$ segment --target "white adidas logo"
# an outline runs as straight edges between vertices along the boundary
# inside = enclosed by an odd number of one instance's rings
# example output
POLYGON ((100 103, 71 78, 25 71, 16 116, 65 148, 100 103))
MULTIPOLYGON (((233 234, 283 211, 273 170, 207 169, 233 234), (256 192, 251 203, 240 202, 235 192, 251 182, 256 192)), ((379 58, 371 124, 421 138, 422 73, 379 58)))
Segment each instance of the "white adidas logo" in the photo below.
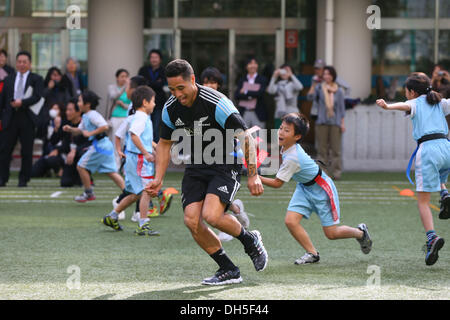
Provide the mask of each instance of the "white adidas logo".
POLYGON ((175 126, 184 126, 185 125, 180 118, 178 118, 175 123, 175 126))
POLYGON ((226 186, 222 186, 217 188, 218 190, 223 192, 229 194, 228 190, 226 186))

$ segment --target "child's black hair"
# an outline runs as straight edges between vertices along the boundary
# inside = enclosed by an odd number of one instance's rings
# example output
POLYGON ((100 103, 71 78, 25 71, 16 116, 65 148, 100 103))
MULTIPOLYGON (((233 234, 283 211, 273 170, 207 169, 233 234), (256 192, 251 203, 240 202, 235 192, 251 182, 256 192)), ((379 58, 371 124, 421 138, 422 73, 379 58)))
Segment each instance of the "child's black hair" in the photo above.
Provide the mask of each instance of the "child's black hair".
POLYGON ((143 100, 150 101, 155 95, 155 93, 153 89, 149 87, 144 85, 145 86, 140 86, 133 92, 131 96, 131 100, 133 104, 133 107, 134 111, 135 111, 143 106, 143 100))
POLYGON ((138 74, 138 76, 134 76, 131 78, 130 79, 130 88, 134 89, 140 86, 147 85, 147 81, 143 76, 139 76, 138 74))
POLYGON ((308 132, 310 127, 309 122, 305 116, 300 113, 290 113, 285 115, 284 115, 281 120, 286 123, 288 124, 292 124, 294 127, 294 135, 296 135, 300 134, 301 138, 296 142, 298 143, 305 137, 308 132))
POLYGON ((220 72, 217 68, 213 67, 208 67, 201 73, 200 80, 202 83, 202 84, 206 82, 215 82, 218 84, 219 88, 222 86, 223 82, 222 74, 220 72))
POLYGON ((86 90, 81 94, 84 105, 85 104, 90 103, 90 108, 91 110, 95 110, 99 104, 100 97, 94 92, 89 90, 86 90))
POLYGON ((416 92, 419 96, 426 94, 426 100, 428 104, 433 105, 438 104, 442 99, 442 95, 432 89, 431 82, 428 76, 422 73, 417 73, 417 72, 410 75, 407 79, 405 83, 405 87, 409 90, 416 92))

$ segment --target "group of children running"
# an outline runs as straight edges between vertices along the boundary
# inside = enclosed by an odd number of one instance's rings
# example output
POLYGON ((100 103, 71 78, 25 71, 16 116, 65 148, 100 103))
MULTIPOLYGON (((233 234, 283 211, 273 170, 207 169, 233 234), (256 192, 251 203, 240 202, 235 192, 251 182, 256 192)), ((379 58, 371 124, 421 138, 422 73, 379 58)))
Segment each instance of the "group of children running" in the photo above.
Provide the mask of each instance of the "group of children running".
MULTIPOLYGON (((116 133, 115 150, 125 161, 124 168, 125 182, 118 172, 114 159, 114 148, 106 133, 108 125, 101 115, 95 110, 99 99, 95 93, 87 91, 80 95, 78 104, 83 113, 83 120, 78 128, 64 127, 65 131, 86 136, 92 141, 92 145, 78 162, 78 170, 85 189, 82 195, 74 199, 79 202, 94 200, 95 196, 92 189, 89 173, 99 172, 107 174, 123 192, 116 200, 115 208, 102 219, 103 224, 118 231, 123 229, 118 221, 119 214, 136 201, 139 214, 134 220, 139 224, 135 232, 138 235, 160 235, 157 231, 151 230, 149 222, 149 206, 151 199, 145 187, 153 179, 155 172, 154 162, 156 146, 153 140, 153 130, 150 116, 155 106, 155 92, 139 77, 132 77, 127 90, 127 94, 132 102, 129 116, 116 133)), ((293 237, 307 253, 295 260, 295 264, 317 263, 320 259, 319 253, 302 224, 303 218, 308 219, 313 211, 317 214, 321 222, 325 236, 330 240, 352 238, 357 240, 364 254, 369 254, 373 245, 366 224, 362 223, 355 228, 340 224, 339 196, 333 181, 303 149, 299 142, 308 134, 309 122, 301 113, 290 113, 283 117, 278 133, 282 157, 282 163, 275 178, 260 177, 263 184, 278 189, 291 179, 298 183, 289 203, 285 219, 286 226, 293 237)), ((430 193, 440 191, 440 219, 450 219, 450 196, 445 185, 450 169, 450 143, 447 139, 448 127, 445 116, 450 114, 450 99, 444 99, 431 88, 430 80, 424 73, 413 73, 407 79, 405 85, 407 102, 388 104, 382 99, 376 101, 377 105, 386 110, 400 110, 409 115, 413 126, 413 137, 417 142, 418 146, 412 158, 415 158, 415 180, 420 217, 426 233, 426 265, 433 265, 438 260, 438 253, 444 244, 444 239, 436 234, 430 204, 430 193)), ((249 222, 241 201, 236 200, 230 207, 232 212, 247 229, 249 222)), ((221 80, 212 69, 200 76, 203 84, 211 86, 217 90, 221 80)), ((161 214, 167 210, 172 199, 172 195, 163 191, 159 196, 161 214)), ((222 235, 222 240, 227 240, 226 235, 222 235)))

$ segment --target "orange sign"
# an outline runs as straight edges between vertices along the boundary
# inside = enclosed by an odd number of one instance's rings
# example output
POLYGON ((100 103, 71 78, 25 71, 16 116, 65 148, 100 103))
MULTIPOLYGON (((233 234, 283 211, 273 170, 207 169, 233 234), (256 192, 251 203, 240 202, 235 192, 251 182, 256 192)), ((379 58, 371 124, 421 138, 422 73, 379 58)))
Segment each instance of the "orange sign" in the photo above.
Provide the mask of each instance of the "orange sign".
POLYGON ((298 31, 296 30, 286 30, 285 35, 285 47, 288 48, 297 48, 298 46, 298 31))

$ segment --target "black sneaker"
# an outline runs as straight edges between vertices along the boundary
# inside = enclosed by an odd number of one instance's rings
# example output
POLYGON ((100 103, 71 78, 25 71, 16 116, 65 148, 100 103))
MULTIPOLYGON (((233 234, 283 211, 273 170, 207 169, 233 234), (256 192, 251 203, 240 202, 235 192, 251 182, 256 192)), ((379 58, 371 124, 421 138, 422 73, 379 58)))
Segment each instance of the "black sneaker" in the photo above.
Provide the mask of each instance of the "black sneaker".
POLYGON ((241 283, 242 281, 239 268, 236 267, 235 269, 231 270, 225 270, 219 269, 215 274, 215 275, 209 278, 204 279, 202 282, 203 285, 219 285, 234 284, 241 283))
POLYGON ((363 231, 364 234, 362 239, 357 239, 361 247, 361 251, 365 254, 367 254, 371 251, 372 245, 372 241, 370 236, 368 230, 367 226, 363 223, 362 223, 358 225, 358 229, 362 231, 363 231))
POLYGON ((122 226, 118 223, 118 220, 112 218, 111 216, 107 215, 101 221, 103 224, 117 231, 121 231, 123 230, 122 226))
POLYGON ((450 194, 447 194, 441 198, 440 203, 440 208, 439 219, 449 219, 450 217, 450 194))
POLYGON ((437 236, 432 239, 432 240, 427 242, 426 245, 426 257, 425 259, 426 265, 431 265, 435 264, 438 259, 438 252, 443 246, 445 242, 443 238, 437 236))
POLYGON ((254 231, 249 232, 254 238, 254 240, 253 245, 247 248, 245 248, 245 252, 249 255, 253 263, 256 270, 257 271, 262 271, 266 268, 268 260, 268 255, 266 250, 263 244, 261 235, 259 231, 255 230, 252 230, 254 231))

